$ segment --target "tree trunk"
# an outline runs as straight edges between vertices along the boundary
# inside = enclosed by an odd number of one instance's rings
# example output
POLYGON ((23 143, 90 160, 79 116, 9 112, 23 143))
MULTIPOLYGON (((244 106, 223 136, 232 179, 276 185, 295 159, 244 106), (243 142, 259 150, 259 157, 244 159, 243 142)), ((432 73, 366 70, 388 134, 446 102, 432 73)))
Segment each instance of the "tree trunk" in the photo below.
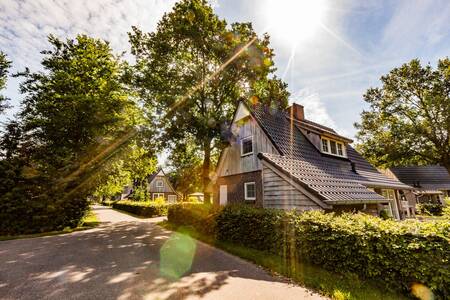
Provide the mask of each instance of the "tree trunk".
POLYGON ((204 199, 204 203, 211 203, 210 195, 208 189, 208 188, 210 181, 209 175, 210 171, 211 157, 211 139, 209 138, 205 138, 203 146, 204 156, 202 168, 202 180, 204 199))

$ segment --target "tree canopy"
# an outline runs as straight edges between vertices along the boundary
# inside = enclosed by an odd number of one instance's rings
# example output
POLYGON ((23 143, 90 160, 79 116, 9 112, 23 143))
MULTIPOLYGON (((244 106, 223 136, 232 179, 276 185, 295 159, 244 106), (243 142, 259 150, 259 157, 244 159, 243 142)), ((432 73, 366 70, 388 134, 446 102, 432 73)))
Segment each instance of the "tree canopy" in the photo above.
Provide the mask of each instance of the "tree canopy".
POLYGON ((202 172, 202 182, 207 202, 207 188, 210 181, 211 158, 223 145, 220 140, 221 135, 231 118, 239 99, 262 101, 274 106, 286 107, 288 94, 285 83, 272 75, 275 70, 273 59, 274 54, 269 45, 269 36, 265 35, 261 38, 256 35, 250 23, 234 23, 229 25, 218 17, 205 0, 183 0, 175 4, 171 12, 164 15, 155 32, 145 33, 135 27, 129 34, 132 50, 136 60, 134 83, 141 97, 153 111, 152 117, 157 119, 166 147, 187 139, 193 139, 203 153, 202 172))
POLYGON ((0 144, 2 153, 5 158, 0 160, 0 213, 1 225, 0 232, 23 232, 60 229, 69 226, 76 226, 87 208, 87 196, 93 193, 96 187, 106 182, 117 169, 109 166, 122 164, 133 170, 133 176, 141 178, 148 172, 155 168, 153 159, 140 159, 153 156, 153 150, 140 140, 140 126, 145 126, 145 119, 135 96, 126 84, 127 66, 118 56, 114 55, 108 43, 102 40, 79 34, 75 39, 61 40, 53 36, 49 36, 50 50, 42 51, 43 57, 41 64, 44 70, 40 72, 31 72, 27 69, 23 72, 13 75, 23 79, 19 89, 25 96, 17 120, 8 123, 0 144))
POLYGON ((361 142, 358 146, 359 151, 374 164, 382 167, 399 166, 414 164, 439 164, 445 166, 450 173, 450 141, 449 137, 450 125, 450 59, 445 58, 438 61, 437 67, 433 69, 430 65, 422 66, 417 59, 392 70, 389 74, 381 77, 382 87, 368 89, 364 96, 364 100, 370 105, 370 109, 362 113, 362 122, 355 125, 358 130, 357 136, 361 142))
MULTIPOLYGON (((6 54, 4 54, 1 50, 0 53, 0 93, 6 86, 8 71, 11 65, 11 62, 7 60, 6 54)), ((7 103, 7 98, 1 94, 0 95, 0 113, 4 111, 4 109, 8 107, 6 101, 7 103)))

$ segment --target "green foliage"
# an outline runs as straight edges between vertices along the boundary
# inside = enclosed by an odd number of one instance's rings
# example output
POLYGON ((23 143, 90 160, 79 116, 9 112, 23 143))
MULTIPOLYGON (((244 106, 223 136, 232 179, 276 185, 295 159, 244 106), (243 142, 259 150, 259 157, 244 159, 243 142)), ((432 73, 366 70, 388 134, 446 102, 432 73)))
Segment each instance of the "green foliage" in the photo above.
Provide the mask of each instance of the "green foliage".
POLYGON ((279 255, 285 258, 285 263, 290 265, 290 261, 305 260, 341 274, 343 271, 357 274, 364 278, 371 278, 382 281, 389 287, 407 292, 413 282, 422 283, 429 287, 440 300, 450 297, 450 223, 446 221, 421 222, 413 220, 398 222, 391 220, 386 220, 362 214, 353 215, 345 214, 339 216, 313 211, 300 214, 276 210, 260 209, 247 206, 227 206, 223 210, 212 213, 208 210, 193 209, 189 206, 178 205, 170 208, 168 217, 170 222, 179 225, 190 225, 201 229, 206 219, 214 226, 213 233, 219 241, 229 242, 279 255))
POLYGON ((257 101, 270 101, 273 106, 286 107, 288 94, 285 84, 276 78, 271 78, 274 72, 273 50, 269 46, 269 38, 266 34, 261 38, 257 36, 250 23, 235 23, 228 26, 226 22, 218 17, 206 0, 183 0, 176 3, 172 11, 164 15, 155 32, 145 33, 135 27, 129 36, 133 54, 136 58, 136 62, 133 80, 140 95, 147 104, 153 120, 157 120, 158 126, 162 131, 164 144, 179 144, 192 139, 202 152, 202 184, 206 203, 209 199, 206 190, 210 180, 211 161, 218 153, 222 145, 220 141, 222 133, 225 129, 235 110, 239 99, 257 99, 257 101))
POLYGON ((442 214, 445 218, 450 219, 450 197, 446 197, 444 200, 444 206, 442 210, 442 214))
POLYGON ((209 204, 203 204, 184 203, 171 206, 168 211, 168 221, 174 225, 185 226, 191 226, 195 228, 198 232, 205 234, 214 235, 216 231, 216 218, 219 213, 221 209, 209 204))
POLYGON ((168 157, 169 167, 173 170, 169 175, 170 179, 173 184, 175 189, 183 195, 184 200, 186 200, 187 195, 191 193, 200 191, 202 187, 202 182, 201 178, 202 170, 202 160, 200 148, 196 145, 194 141, 181 141, 181 143, 176 143, 168 157))
POLYGON ((423 215, 436 216, 441 216, 443 212, 443 205, 438 203, 420 203, 416 204, 416 210, 419 214, 423 215))
POLYGON ((358 146, 358 150, 372 163, 378 166, 385 167, 404 165, 429 164, 440 164, 444 166, 450 171, 450 141, 449 137, 450 111, 450 58, 445 58, 438 61, 437 69, 433 69, 430 65, 424 66, 416 59, 398 68, 393 69, 389 74, 381 77, 383 87, 368 89, 363 99, 370 105, 370 110, 362 112, 362 122, 354 125, 359 130, 357 136, 362 143, 358 146))
POLYGON ((23 79, 19 90, 25 95, 21 110, 16 120, 7 125, 5 133, 0 144, 4 157, 0 162, 0 234, 30 233, 57 230, 67 227, 77 227, 88 207, 87 196, 91 194, 96 186, 105 180, 109 174, 107 166, 121 153, 137 134, 135 126, 142 123, 142 115, 138 106, 122 80, 127 66, 113 54, 108 43, 101 40, 79 35, 75 39, 62 41, 50 35, 49 40, 51 49, 43 52, 42 66, 44 71, 33 73, 28 70, 14 75, 23 79))
MULTIPOLYGON (((2 91, 6 86, 8 71, 11 65, 11 62, 7 60, 7 58, 5 54, 1 51, 0 52, 0 91, 2 91)), ((2 113, 8 106, 5 101, 9 100, 4 96, 0 94, 0 113, 2 113)))
POLYGON ((139 216, 146 217, 166 216, 168 214, 168 210, 172 205, 172 204, 150 201, 143 202, 129 201, 119 201, 112 203, 112 208, 128 212, 139 216))

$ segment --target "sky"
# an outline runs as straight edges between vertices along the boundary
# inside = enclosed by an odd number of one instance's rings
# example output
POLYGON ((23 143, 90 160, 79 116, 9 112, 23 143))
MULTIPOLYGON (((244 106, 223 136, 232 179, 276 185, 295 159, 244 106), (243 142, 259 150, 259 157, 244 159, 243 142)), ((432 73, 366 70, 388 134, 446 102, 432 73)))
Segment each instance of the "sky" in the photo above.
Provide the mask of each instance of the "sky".
MULTIPOLYGON (((380 77, 392 69, 417 57, 424 63, 435 65, 438 59, 450 55, 450 1, 444 0, 391 1, 323 0, 308 1, 292 0, 210 0, 217 14, 229 22, 252 22, 258 34, 269 33, 271 37, 271 46, 274 50, 277 75, 287 82, 291 97, 290 101, 304 105, 306 118, 334 128, 341 134, 353 138, 357 132, 352 125, 360 120, 360 113, 368 106, 363 100, 363 94, 368 88, 380 86, 380 77)), ((130 57, 127 33, 134 25, 145 31, 153 31, 164 13, 170 11, 175 1, 169 0, 0 0, 0 50, 6 53, 13 64, 12 73, 24 70, 27 66, 33 71, 40 71, 41 50, 48 49, 47 34, 53 34, 61 38, 72 38, 80 32, 109 41, 116 53, 125 52, 125 57, 130 57)), ((10 77, 4 94, 11 99, 12 108, 0 119, 4 120, 17 112, 22 96, 18 93, 19 79, 10 77)))

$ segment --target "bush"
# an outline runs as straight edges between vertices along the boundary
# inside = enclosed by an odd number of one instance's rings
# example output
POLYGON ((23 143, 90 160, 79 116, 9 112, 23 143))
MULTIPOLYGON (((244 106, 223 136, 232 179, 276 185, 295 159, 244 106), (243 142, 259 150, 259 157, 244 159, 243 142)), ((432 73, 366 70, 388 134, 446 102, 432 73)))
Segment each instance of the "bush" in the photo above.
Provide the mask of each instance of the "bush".
POLYGON ((420 203, 416 205, 416 209, 420 215, 421 214, 422 214, 434 216, 441 216, 443 212, 443 208, 442 204, 436 203, 420 203))
POLYGON ((181 204, 175 204, 170 207, 168 211, 168 221, 173 224, 179 226, 192 226, 199 232, 210 235, 214 235, 216 231, 216 220, 217 216, 220 211, 220 208, 217 208, 211 205, 205 204, 179 203, 181 204))
POLYGON ((366 278, 375 278, 383 281, 389 286, 407 291, 415 281, 429 286, 438 298, 445 299, 450 297, 450 222, 444 221, 421 222, 414 220, 400 222, 382 219, 362 214, 344 214, 339 216, 313 211, 301 214, 276 210, 260 209, 247 206, 228 206, 219 211, 192 205, 190 206, 174 206, 169 209, 169 221, 177 225, 192 225, 197 229, 214 224, 212 233, 220 240, 270 252, 291 259, 303 259, 322 266, 327 269, 338 272, 352 272, 366 278))
POLYGON ((112 202, 112 208, 124 211, 140 216, 147 217, 166 216, 168 212, 168 208, 172 205, 165 203, 158 203, 147 201, 149 202, 142 202, 130 201, 126 200, 124 201, 112 202))

